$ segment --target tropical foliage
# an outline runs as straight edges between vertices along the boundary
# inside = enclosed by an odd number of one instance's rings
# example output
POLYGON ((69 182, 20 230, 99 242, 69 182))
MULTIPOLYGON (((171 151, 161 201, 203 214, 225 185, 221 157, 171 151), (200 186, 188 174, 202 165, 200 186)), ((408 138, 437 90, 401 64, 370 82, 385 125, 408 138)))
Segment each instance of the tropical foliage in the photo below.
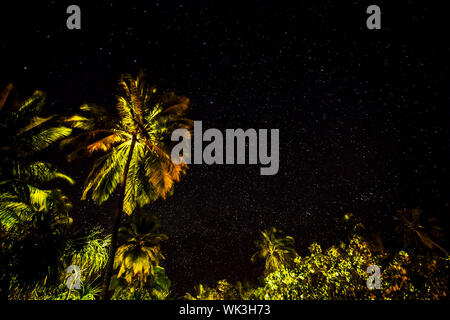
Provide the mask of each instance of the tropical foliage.
POLYGON ((117 278, 122 278, 129 284, 136 282, 141 288, 148 280, 149 276, 154 276, 161 260, 164 259, 159 244, 163 240, 167 240, 167 235, 156 233, 159 226, 157 219, 153 216, 141 215, 135 217, 134 221, 128 225, 123 225, 119 230, 119 241, 123 244, 117 249, 114 268, 118 270, 117 278))
MULTIPOLYGON (((220 299, 295 300, 311 299, 316 300, 362 299, 367 301, 376 299, 389 300, 448 299, 448 280, 450 264, 450 258, 447 254, 443 256, 431 251, 424 253, 408 252, 407 249, 388 252, 375 250, 371 248, 379 248, 364 236, 368 234, 364 226, 359 222, 353 225, 349 239, 324 250, 316 241, 309 246, 309 254, 304 256, 297 256, 291 264, 278 264, 278 267, 265 275, 260 285, 247 286, 244 291, 241 282, 234 285, 229 284, 227 280, 221 280, 215 289, 201 284, 195 288, 196 294, 186 294, 185 299, 191 299, 213 300, 220 299), (374 265, 379 266, 381 273, 381 284, 380 289, 369 289, 366 282, 369 277, 368 267, 374 265)), ((345 215, 344 220, 350 220, 351 215, 345 215)), ((257 246, 261 247, 261 241, 256 241, 257 246)))
POLYGON ((183 297, 188 300, 248 300, 255 299, 257 291, 250 283, 246 282, 243 284, 242 282, 238 282, 234 285, 229 283, 227 279, 219 280, 216 287, 211 287, 202 284, 198 284, 195 288, 195 294, 185 293, 187 294, 183 297))
POLYGON ((47 115, 44 109, 45 94, 38 90, 30 97, 21 102, 9 103, 8 96, 14 87, 10 84, 2 94, 2 103, 0 107, 0 128, 2 139, 0 150, 0 217, 1 249, 0 253, 1 267, 1 296, 30 296, 38 287, 54 281, 57 275, 56 268, 60 254, 63 250, 65 233, 72 221, 69 215, 71 203, 61 190, 49 185, 55 180, 62 180, 74 184, 74 180, 57 170, 52 164, 38 159, 36 155, 54 143, 70 134, 72 130, 61 125, 56 115, 47 115))
POLYGON ((291 236, 280 237, 281 232, 274 227, 260 232, 261 236, 260 239, 256 240, 255 244, 258 250, 250 259, 254 262, 258 258, 265 259, 265 274, 273 272, 283 266, 289 266, 293 261, 297 255, 297 253, 294 248, 294 240, 291 236))
POLYGON ((181 128, 190 129, 192 121, 184 117, 188 107, 189 99, 171 92, 158 92, 156 87, 148 85, 142 74, 135 78, 129 75, 124 75, 120 78, 116 109, 111 111, 96 105, 85 105, 81 106, 79 115, 75 115, 65 120, 72 127, 82 131, 63 141, 62 146, 75 145, 77 149, 68 156, 69 161, 83 155, 104 154, 97 157, 86 180, 82 200, 92 189, 92 198, 98 205, 110 198, 116 188, 119 188, 119 199, 113 219, 113 226, 109 261, 105 272, 102 297, 108 299, 108 290, 113 268, 117 244, 117 234, 122 211, 129 215, 137 208, 141 207, 161 197, 165 199, 173 190, 174 182, 178 181, 187 168, 185 163, 173 163, 170 155, 172 147, 171 135, 174 130, 181 128))
POLYGON ((395 245, 385 242, 381 232, 367 228, 365 221, 352 212, 336 220, 336 229, 344 235, 338 244, 324 247, 317 242, 311 243, 307 252, 297 253, 294 239, 273 227, 260 232, 254 244, 257 252, 247 261, 261 264, 262 273, 258 279, 233 283, 223 278, 213 285, 199 283, 192 292, 180 297, 174 296, 167 272, 160 244, 169 237, 159 232, 159 222, 142 207, 159 198, 166 199, 173 191, 173 187, 187 168, 184 164, 175 164, 170 160, 171 134, 177 128, 191 129, 192 121, 185 117, 189 100, 172 92, 160 92, 145 82, 141 73, 137 78, 127 75, 120 77, 116 108, 112 110, 95 105, 82 105, 78 115, 67 117, 50 114, 45 108, 45 94, 39 90, 23 101, 18 100, 13 84, 9 84, 0 94, 0 299, 79 300, 94 300, 108 298, 119 300, 159 300, 179 298, 197 300, 233 300, 366 299, 371 300, 448 299, 448 282, 450 259, 445 248, 444 233, 436 219, 426 216, 417 208, 398 210, 394 216, 397 226, 390 237, 399 240, 395 245), (72 204, 64 189, 76 181, 45 159, 56 143, 73 148, 67 156, 69 161, 82 156, 93 156, 93 165, 83 187, 82 199, 86 199, 90 191, 92 200, 99 205, 112 197, 118 198, 111 232, 106 232, 99 226, 80 227, 72 217, 72 204), (380 267, 380 289, 368 289, 368 266, 380 267), (70 273, 75 265, 80 287, 74 287, 74 274, 70 273), (121 224, 122 211, 127 214, 121 224))
POLYGON ((121 277, 114 276, 111 286, 114 290, 113 299, 118 300, 165 300, 170 298, 171 292, 171 282, 167 276, 164 268, 160 266, 156 266, 152 276, 148 278, 146 282, 142 283, 139 278, 135 279, 131 283, 121 277))
POLYGON ((86 198, 88 192, 92 190, 92 198, 97 204, 101 204, 109 198, 115 189, 119 187, 126 170, 125 196, 123 202, 123 211, 129 215, 134 211, 136 207, 141 207, 160 197, 164 198, 172 192, 174 184, 184 172, 186 165, 173 163, 170 156, 172 144, 171 135, 176 128, 191 128, 191 120, 184 118, 190 100, 171 92, 158 93, 156 87, 148 85, 141 74, 136 79, 129 75, 123 75, 119 82, 119 92, 117 98, 116 110, 112 110, 96 105, 84 105, 80 107, 80 114, 66 119, 67 124, 82 131, 63 141, 62 146, 75 145, 77 149, 68 155, 68 160, 72 160, 83 155, 102 155, 97 157, 86 181, 82 199, 86 198), (127 164, 128 155, 131 161, 127 164))
POLYGON ((310 246, 310 254, 302 258, 297 258, 292 269, 283 268, 268 275, 265 279, 259 295, 261 299, 350 299, 439 299, 446 298, 449 266, 449 257, 413 256, 404 251, 400 251, 390 257, 380 257, 372 255, 369 249, 369 245, 361 238, 356 236, 348 243, 342 243, 338 246, 333 246, 324 252, 316 242, 310 246), (369 276, 366 272, 369 265, 378 265, 381 270, 381 290, 369 290, 366 283, 369 276))
POLYGON ((64 258, 67 266, 72 265, 78 266, 82 272, 82 279, 85 283, 88 280, 93 280, 100 275, 106 265, 108 258, 108 249, 110 245, 111 238, 110 235, 103 236, 103 230, 99 227, 93 227, 86 235, 73 235, 66 245, 66 254, 64 258))
POLYGON ((67 222, 68 218, 67 214, 70 207, 70 201, 62 194, 61 190, 45 188, 49 183, 57 179, 61 179, 73 184, 74 182, 70 177, 60 172, 50 163, 37 160, 31 156, 45 149, 53 143, 68 136, 72 129, 62 126, 55 115, 45 115, 44 105, 46 96, 42 91, 36 91, 33 95, 18 105, 11 106, 4 104, 0 112, 0 134, 2 138, 0 149, 0 220, 2 227, 8 230, 17 226, 22 223, 28 223, 38 214, 51 211, 55 219, 54 223, 60 223, 67 222))

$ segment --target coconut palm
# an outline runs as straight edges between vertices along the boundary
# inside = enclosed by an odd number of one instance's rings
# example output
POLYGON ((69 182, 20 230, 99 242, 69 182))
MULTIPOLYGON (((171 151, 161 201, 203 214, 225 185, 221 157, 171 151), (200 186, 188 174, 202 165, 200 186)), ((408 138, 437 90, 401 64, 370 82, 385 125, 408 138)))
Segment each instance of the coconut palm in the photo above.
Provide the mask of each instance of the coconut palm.
MULTIPOLYGON (((9 273, 3 278, 3 283, 9 287, 11 279, 11 273, 14 272, 16 279, 21 279, 28 285, 43 275, 49 267, 56 262, 61 248, 58 240, 71 220, 68 214, 71 204, 68 198, 58 189, 48 187, 50 183, 58 179, 74 183, 70 177, 60 172, 50 163, 36 160, 36 154, 71 133, 71 129, 62 125, 58 116, 47 114, 44 109, 46 95, 41 91, 36 91, 28 98, 23 101, 8 98, 15 88, 10 83, 0 95, 0 226, 6 236, 2 238, 2 252, 8 256, 4 263, 9 273), (30 271, 29 265, 34 265, 30 271)), ((9 288, 3 288, 4 295, 8 295, 9 288)))
POLYGON ((432 218, 422 219, 422 210, 415 208, 413 209, 405 209, 397 210, 394 219, 398 220, 399 223, 395 230, 399 233, 403 235, 403 243, 405 246, 409 246, 413 244, 416 246, 423 246, 429 249, 436 248, 442 251, 445 255, 449 255, 447 251, 437 243, 434 239, 443 237, 443 233, 441 227, 437 223, 437 218, 432 218))
MULTIPOLYGON (((63 126, 56 115, 45 115, 44 107, 46 95, 41 91, 36 91, 33 95, 21 103, 12 106, 3 104, 0 110, 0 134, 2 138, 0 149, 0 222, 4 228, 9 229, 19 222, 31 219, 35 212, 60 210, 64 217, 70 203, 60 190, 46 189, 46 185, 57 179, 61 179, 73 184, 74 182, 70 177, 62 173, 49 163, 35 160, 32 156, 61 139, 66 137, 71 133, 71 129, 63 126)), ((3 92, 3 96, 10 92, 11 87, 7 93, 3 92)), ((3 97, 3 103, 8 100, 3 97)))
POLYGON ((147 281, 149 276, 154 276, 156 268, 164 257, 161 252, 159 242, 167 239, 167 235, 157 233, 159 224, 155 216, 138 215, 131 224, 119 227, 119 241, 123 243, 117 250, 114 266, 114 269, 118 269, 117 277, 125 279, 129 285, 136 280, 141 288, 147 281))
POLYGON ((44 108, 46 97, 44 92, 37 90, 28 98, 20 103, 12 105, 2 105, 0 112, 0 130, 1 138, 0 149, 2 161, 23 159, 44 149, 61 139, 66 137, 71 134, 72 129, 62 125, 58 116, 53 114, 46 114, 44 108))
POLYGON ((79 128, 82 132, 67 139, 61 146, 72 145, 79 147, 68 156, 69 161, 83 155, 103 154, 96 159, 86 181, 82 199, 92 190, 92 198, 97 204, 101 204, 112 196, 118 188, 118 202, 114 213, 110 253, 105 272, 101 298, 106 299, 112 272, 117 244, 117 234, 120 223, 122 211, 130 215, 136 207, 141 207, 160 197, 164 198, 172 193, 174 182, 179 181, 181 174, 186 170, 186 165, 173 163, 170 156, 173 143, 170 138, 173 131, 179 128, 190 129, 193 121, 183 118, 188 106, 189 100, 172 92, 161 93, 145 82, 142 73, 136 78, 129 75, 121 75, 115 112, 96 105, 84 105, 80 108, 81 114, 68 118, 67 122, 74 128, 79 128))
POLYGON ((259 250, 251 257, 252 263, 258 258, 265 259, 265 273, 266 275, 278 269, 283 266, 289 266, 297 255, 296 251, 293 247, 294 243, 294 239, 290 236, 280 237, 280 231, 273 227, 269 229, 261 231, 261 238, 255 241, 255 244, 259 250))

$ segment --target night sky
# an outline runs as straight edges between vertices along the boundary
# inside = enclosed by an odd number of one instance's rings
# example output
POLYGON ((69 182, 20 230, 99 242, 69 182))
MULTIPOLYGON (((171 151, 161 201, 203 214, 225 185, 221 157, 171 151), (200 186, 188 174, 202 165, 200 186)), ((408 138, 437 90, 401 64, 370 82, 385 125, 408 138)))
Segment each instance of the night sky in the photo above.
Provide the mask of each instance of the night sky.
MULTIPOLYGON (((177 186, 172 197, 145 207, 144 211, 160 218, 161 230, 170 237, 162 246, 166 259, 164 263, 176 293, 183 294, 199 282, 212 284, 224 277, 232 281, 255 279, 261 270, 250 262, 259 229, 276 226, 295 238, 297 251, 302 255, 313 240, 327 247, 346 236, 337 232, 336 221, 347 212, 355 212, 389 237, 392 233, 392 216, 397 208, 417 207, 445 222, 449 211, 449 99, 448 60, 450 53, 448 42, 448 9, 414 1, 396 1, 396 7, 386 1, 301 1, 72 1, 44 1, 31 5, 17 1, 1 8, 0 65, 0 87, 12 80, 23 98, 39 88, 47 92, 49 109, 62 114, 71 114, 84 102, 114 106, 117 80, 122 72, 135 74, 142 68, 160 89, 172 90, 191 98, 190 119, 203 120, 203 128, 280 129, 280 169, 276 176, 259 176, 259 165, 193 165, 177 186), (382 12, 382 30, 368 30, 366 9, 369 4, 378 4, 382 12), (81 30, 68 30, 66 9, 72 3, 81 7, 81 30)), ((82 185, 91 164, 89 160, 67 165, 62 154, 55 149, 45 155, 78 180, 78 185, 64 189, 74 203, 73 217, 78 226, 102 225, 109 231, 115 201, 111 200, 99 208, 90 201, 80 201, 82 185)))

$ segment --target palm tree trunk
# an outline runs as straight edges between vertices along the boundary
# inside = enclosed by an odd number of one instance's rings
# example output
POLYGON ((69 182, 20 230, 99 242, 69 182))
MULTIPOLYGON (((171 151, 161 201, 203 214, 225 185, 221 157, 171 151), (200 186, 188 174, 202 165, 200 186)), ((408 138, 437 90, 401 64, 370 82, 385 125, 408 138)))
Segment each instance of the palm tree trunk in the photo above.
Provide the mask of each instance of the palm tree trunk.
POLYGON ((2 110, 5 103, 10 93, 13 88, 13 87, 12 83, 9 83, 5 89, 0 93, 0 111, 2 110))
POLYGON ((100 298, 102 300, 108 300, 108 291, 112 275, 112 272, 114 263, 114 259, 117 248, 118 229, 119 229, 125 194, 126 181, 136 141, 136 135, 133 136, 128 156, 121 181, 120 190, 120 194, 115 212, 113 219, 113 227, 111 240, 111 244, 108 261, 106 267, 105 273, 103 278, 102 291, 100 298))

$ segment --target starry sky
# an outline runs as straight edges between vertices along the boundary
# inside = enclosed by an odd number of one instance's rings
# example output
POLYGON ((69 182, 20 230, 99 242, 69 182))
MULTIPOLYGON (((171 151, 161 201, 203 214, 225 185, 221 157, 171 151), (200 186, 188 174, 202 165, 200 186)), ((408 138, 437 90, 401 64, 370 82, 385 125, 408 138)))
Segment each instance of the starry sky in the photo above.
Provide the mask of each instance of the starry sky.
MULTIPOLYGON (((23 97, 40 88, 48 93, 48 107, 55 112, 69 115, 85 102, 114 106, 117 79, 121 73, 136 73, 143 68, 150 80, 162 89, 174 90, 191 98, 190 118, 203 121, 203 128, 263 128, 280 130, 280 169, 276 176, 259 176, 259 165, 192 165, 188 173, 176 187, 174 196, 165 201, 158 201, 142 210, 160 217, 162 231, 170 238, 162 247, 166 257, 165 265, 176 293, 183 294, 200 281, 211 284, 223 278, 233 281, 256 278, 261 269, 250 262, 259 229, 276 226, 295 238, 297 250, 302 254, 313 240, 327 246, 342 238, 336 227, 337 219, 347 212, 356 212, 389 237, 392 233, 392 216, 397 208, 418 207, 446 222, 449 209, 449 126, 448 35, 448 9, 414 1, 397 1, 395 6, 387 1, 148 1, 72 1, 39 1, 38 5, 15 1, 2 8, 0 47, 0 86, 13 81, 23 97), (366 9, 369 4, 378 4, 382 12, 382 30, 368 30, 366 9), (66 7, 75 3, 81 7, 81 30, 67 30, 66 7)), ((73 217, 80 226, 100 224, 109 229, 115 200, 98 207, 90 201, 79 201, 83 181, 89 170, 89 160, 67 165, 62 154, 55 150, 49 156, 80 183, 65 189, 74 203, 73 217)))

